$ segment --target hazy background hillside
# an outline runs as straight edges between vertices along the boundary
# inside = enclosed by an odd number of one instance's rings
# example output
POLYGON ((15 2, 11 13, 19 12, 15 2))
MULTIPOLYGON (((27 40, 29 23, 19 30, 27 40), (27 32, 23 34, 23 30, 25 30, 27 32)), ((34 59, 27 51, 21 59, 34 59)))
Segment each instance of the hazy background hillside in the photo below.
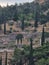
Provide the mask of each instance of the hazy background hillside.
MULTIPOLYGON (((3 22, 11 19, 14 19, 14 16, 17 16, 19 21, 20 19, 21 21, 23 15, 25 18, 25 20, 34 20, 35 12, 35 8, 36 4, 34 2, 34 1, 30 3, 26 3, 18 5, 17 4, 9 6, 8 4, 6 7, 1 7, 0 5, 0 23, 5 23, 3 22)), ((42 16, 43 15, 41 18, 46 18, 46 23, 49 19, 48 20, 49 16, 49 0, 47 0, 47 1, 37 6, 39 7, 37 9, 42 12, 42 16), (45 14, 46 12, 46 16, 45 14)), ((40 21, 40 17, 39 20, 40 21)), ((43 22, 45 22, 44 20, 43 22)))

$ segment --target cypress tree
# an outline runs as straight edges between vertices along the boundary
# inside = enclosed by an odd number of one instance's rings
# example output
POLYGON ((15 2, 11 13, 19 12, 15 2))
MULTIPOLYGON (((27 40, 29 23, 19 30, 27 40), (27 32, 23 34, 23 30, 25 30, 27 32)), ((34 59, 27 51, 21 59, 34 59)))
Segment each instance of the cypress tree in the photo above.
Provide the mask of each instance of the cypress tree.
POLYGON ((2 30, 2 24, 0 24, 0 30, 2 30))
POLYGON ((21 26, 22 32, 24 29, 24 15, 23 17, 21 26))
POLYGON ((44 25, 43 28, 42 32, 41 43, 42 47, 43 45, 43 44, 45 41, 44 30, 44 25))
POLYGON ((5 60, 5 65, 7 65, 7 51, 4 52, 6 53, 5 60))
POLYGON ((19 65, 23 65, 22 60, 21 58, 19 64, 19 65))
POLYGON ((3 18, 2 23, 4 23, 4 34, 6 34, 6 21, 8 20, 6 15, 4 11, 4 8, 2 11, 2 20, 3 18))
POLYGON ((33 57, 33 53, 32 42, 32 38, 30 38, 30 50, 29 61, 29 65, 34 65, 33 57))
POLYGON ((4 34, 6 34, 6 22, 4 22, 4 34))
POLYGON ((2 65, 2 56, 0 59, 0 65, 2 65))
POLYGON ((36 28, 38 27, 38 25, 40 14, 40 6, 38 2, 36 2, 35 5, 35 23, 34 24, 35 30, 36 32, 36 28))
POLYGON ((17 34, 16 38, 17 42, 17 48, 19 44, 19 38, 17 34))
POLYGON ((38 12, 36 11, 35 17, 35 21, 34 26, 36 29, 38 26, 38 12))
POLYGON ((38 13, 39 15, 38 8, 39 4, 37 2, 35 5, 35 22, 34 27, 37 28, 38 26, 38 20, 39 22, 38 18, 39 20, 38 16, 39 17, 38 13))

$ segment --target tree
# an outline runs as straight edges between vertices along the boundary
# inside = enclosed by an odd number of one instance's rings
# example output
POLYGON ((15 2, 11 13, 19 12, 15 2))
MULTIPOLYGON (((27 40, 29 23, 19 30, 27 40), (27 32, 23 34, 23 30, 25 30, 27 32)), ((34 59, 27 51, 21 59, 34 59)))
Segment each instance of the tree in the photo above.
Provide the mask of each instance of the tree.
POLYGON ((24 30, 24 25, 25 27, 24 22, 24 15, 22 19, 21 22, 22 20, 21 29, 24 30))
POLYGON ((35 16, 35 20, 34 27, 37 28, 38 26, 38 15, 37 10, 35 16))
POLYGON ((10 33, 12 33, 12 26, 10 29, 10 33))
POLYGON ((35 6, 35 19, 34 17, 35 21, 35 24, 34 22, 35 31, 38 26, 39 19, 40 13, 39 9, 40 11, 39 7, 40 9, 39 4, 40 3, 36 3, 35 6))
POLYGON ((2 65, 2 56, 0 59, 0 65, 2 65))
POLYGON ((4 34, 6 34, 6 22, 4 22, 4 34))
POLYGON ((29 60, 29 65, 34 65, 33 57, 33 53, 32 42, 32 38, 30 38, 30 49, 29 60))
POLYGON ((0 30, 2 30, 2 16, 1 15, 3 14, 0 14, 0 30))
POLYGON ((2 14, 2 7, 0 5, 0 30, 2 30, 2 22, 3 24, 2 19, 3 21, 2 14))
POLYGON ((45 24, 48 20, 48 15, 46 15, 42 13, 40 15, 40 22, 41 24, 45 24))
POLYGON ((5 60, 5 65, 7 65, 7 51, 4 52, 6 53, 5 60))
POLYGON ((2 20, 3 18, 2 22, 4 23, 4 34, 6 34, 6 25, 7 17, 4 9, 2 9, 2 20))
POLYGON ((15 13, 14 12, 13 20, 16 21, 18 20, 18 14, 17 9, 15 13))
POLYGON ((23 60, 21 60, 25 58, 24 57, 25 53, 23 48, 19 49, 21 48, 15 48, 14 52, 14 56, 13 57, 15 61, 16 59, 16 63, 17 61, 19 65, 22 65, 23 60))
POLYGON ((22 34, 18 34, 16 37, 17 41, 17 44, 19 44, 19 39, 21 42, 22 45, 22 41, 23 35, 22 34))
POLYGON ((44 25, 43 28, 42 32, 41 43, 42 47, 44 44, 43 44, 45 41, 45 37, 44 32, 45 34, 44 29, 44 25))
POLYGON ((47 14, 47 19, 49 22, 49 11, 47 14))
POLYGON ((23 65, 22 60, 21 58, 19 64, 19 65, 23 65))
POLYGON ((28 13, 30 13, 30 7, 29 3, 25 3, 26 7, 24 7, 24 12, 27 16, 28 13))

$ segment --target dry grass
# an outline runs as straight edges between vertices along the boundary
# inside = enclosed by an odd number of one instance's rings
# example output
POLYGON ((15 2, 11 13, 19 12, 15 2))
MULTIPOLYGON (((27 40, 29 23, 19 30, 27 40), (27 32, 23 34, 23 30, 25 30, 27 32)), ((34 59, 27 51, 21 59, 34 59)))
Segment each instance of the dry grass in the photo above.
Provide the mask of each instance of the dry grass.
MULTIPOLYGON (((9 26, 7 23, 6 26, 7 31, 10 30, 11 27, 13 29, 11 30, 22 31, 20 27, 16 27, 18 26, 15 24, 13 26, 9 26)), ((37 31, 40 32, 42 32, 43 25, 38 25, 37 31)), ((49 23, 47 22, 46 24, 45 31, 48 32, 49 32, 49 23)), ((29 27, 25 28, 25 30, 32 31, 34 30, 34 27, 29 27)), ((2 28, 4 31, 4 25, 2 23, 2 28)), ((35 22, 32 23, 31 21, 32 26, 34 23, 35 22)))

